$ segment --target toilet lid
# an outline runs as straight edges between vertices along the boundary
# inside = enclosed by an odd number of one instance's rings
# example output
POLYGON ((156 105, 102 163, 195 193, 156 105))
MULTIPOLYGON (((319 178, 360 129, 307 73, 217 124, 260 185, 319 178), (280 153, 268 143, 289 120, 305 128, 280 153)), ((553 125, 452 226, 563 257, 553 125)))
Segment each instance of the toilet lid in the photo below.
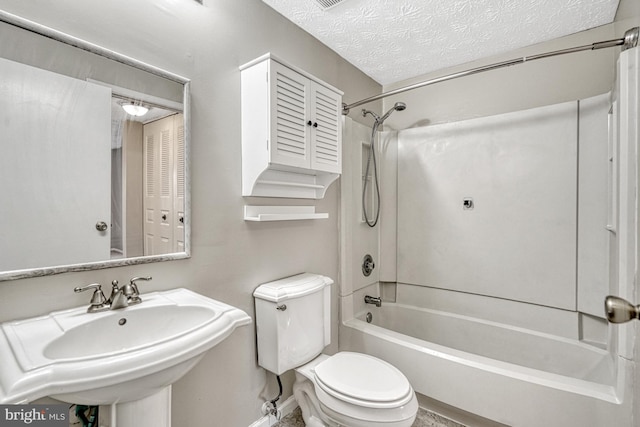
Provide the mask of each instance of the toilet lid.
POLYGON ((340 352, 317 365, 315 369, 315 378, 318 385, 328 394, 339 399, 362 406, 373 407, 387 407, 401 405, 412 398, 413 391, 407 379, 397 368, 386 362, 372 356, 364 354, 347 352, 340 352))

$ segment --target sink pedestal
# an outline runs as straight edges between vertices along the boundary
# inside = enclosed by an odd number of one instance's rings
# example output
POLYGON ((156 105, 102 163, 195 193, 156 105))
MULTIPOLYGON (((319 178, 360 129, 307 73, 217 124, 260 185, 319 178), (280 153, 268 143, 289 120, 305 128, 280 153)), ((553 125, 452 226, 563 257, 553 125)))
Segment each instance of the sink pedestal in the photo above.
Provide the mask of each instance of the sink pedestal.
POLYGON ((171 386, 167 386, 155 394, 139 400, 111 405, 111 427, 171 427, 171 386))

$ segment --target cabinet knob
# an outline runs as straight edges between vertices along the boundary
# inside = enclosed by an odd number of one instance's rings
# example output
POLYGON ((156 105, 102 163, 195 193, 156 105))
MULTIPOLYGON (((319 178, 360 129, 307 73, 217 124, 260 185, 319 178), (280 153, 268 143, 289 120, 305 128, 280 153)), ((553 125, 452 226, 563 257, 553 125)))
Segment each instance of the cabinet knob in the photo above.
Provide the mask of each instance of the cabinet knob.
POLYGON ((165 214, 163 214, 161 218, 163 219, 161 220, 166 220, 167 219, 167 215, 165 214))
POLYGON ((312 122, 310 119, 307 123, 308 126, 312 126, 312 122))
POLYGON ((313 125, 314 128, 317 128, 318 126, 317 122, 314 122, 313 125))

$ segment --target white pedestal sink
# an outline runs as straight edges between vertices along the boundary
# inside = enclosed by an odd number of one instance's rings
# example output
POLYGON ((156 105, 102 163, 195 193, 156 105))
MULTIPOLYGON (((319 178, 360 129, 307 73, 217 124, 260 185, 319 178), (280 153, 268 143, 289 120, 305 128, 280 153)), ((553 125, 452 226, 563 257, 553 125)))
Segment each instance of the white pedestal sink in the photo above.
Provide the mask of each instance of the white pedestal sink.
MULTIPOLYGON (((117 413, 119 406, 122 410, 122 417, 115 413, 117 419, 126 419, 125 413, 131 408, 148 405, 155 406, 166 400, 168 387, 192 368, 207 351, 226 338, 239 326, 250 324, 251 318, 241 310, 185 289, 177 289, 141 295, 143 303, 126 308, 87 314, 86 306, 52 313, 44 316, 1 324, 0 351, 0 404, 25 403, 47 396, 66 402, 91 405, 113 405, 117 413)), ((126 427, 130 423, 121 421, 117 427, 126 427)), ((133 425, 141 426, 139 421, 133 425)))

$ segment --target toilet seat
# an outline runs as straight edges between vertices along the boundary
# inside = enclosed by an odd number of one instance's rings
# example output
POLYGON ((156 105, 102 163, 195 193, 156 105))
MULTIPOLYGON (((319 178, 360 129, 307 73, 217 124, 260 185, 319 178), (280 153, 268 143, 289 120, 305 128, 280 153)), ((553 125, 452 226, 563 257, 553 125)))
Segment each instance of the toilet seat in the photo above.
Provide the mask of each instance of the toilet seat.
MULTIPOLYGON (((316 384, 328 395, 341 401, 366 408, 387 409, 400 407, 410 402, 414 395, 413 390, 405 376, 394 366, 382 360, 366 354, 347 352, 340 352, 335 355, 324 360, 314 368, 314 376, 316 384)), ((319 397, 325 394, 319 393, 319 397)))
POLYGON ((417 397, 405 376, 395 367, 373 356, 358 353, 340 352, 332 356, 321 354, 315 359, 296 369, 296 382, 293 388, 295 396, 302 410, 305 421, 312 416, 319 417, 327 426, 374 427, 410 427, 415 419, 418 409, 417 397))

